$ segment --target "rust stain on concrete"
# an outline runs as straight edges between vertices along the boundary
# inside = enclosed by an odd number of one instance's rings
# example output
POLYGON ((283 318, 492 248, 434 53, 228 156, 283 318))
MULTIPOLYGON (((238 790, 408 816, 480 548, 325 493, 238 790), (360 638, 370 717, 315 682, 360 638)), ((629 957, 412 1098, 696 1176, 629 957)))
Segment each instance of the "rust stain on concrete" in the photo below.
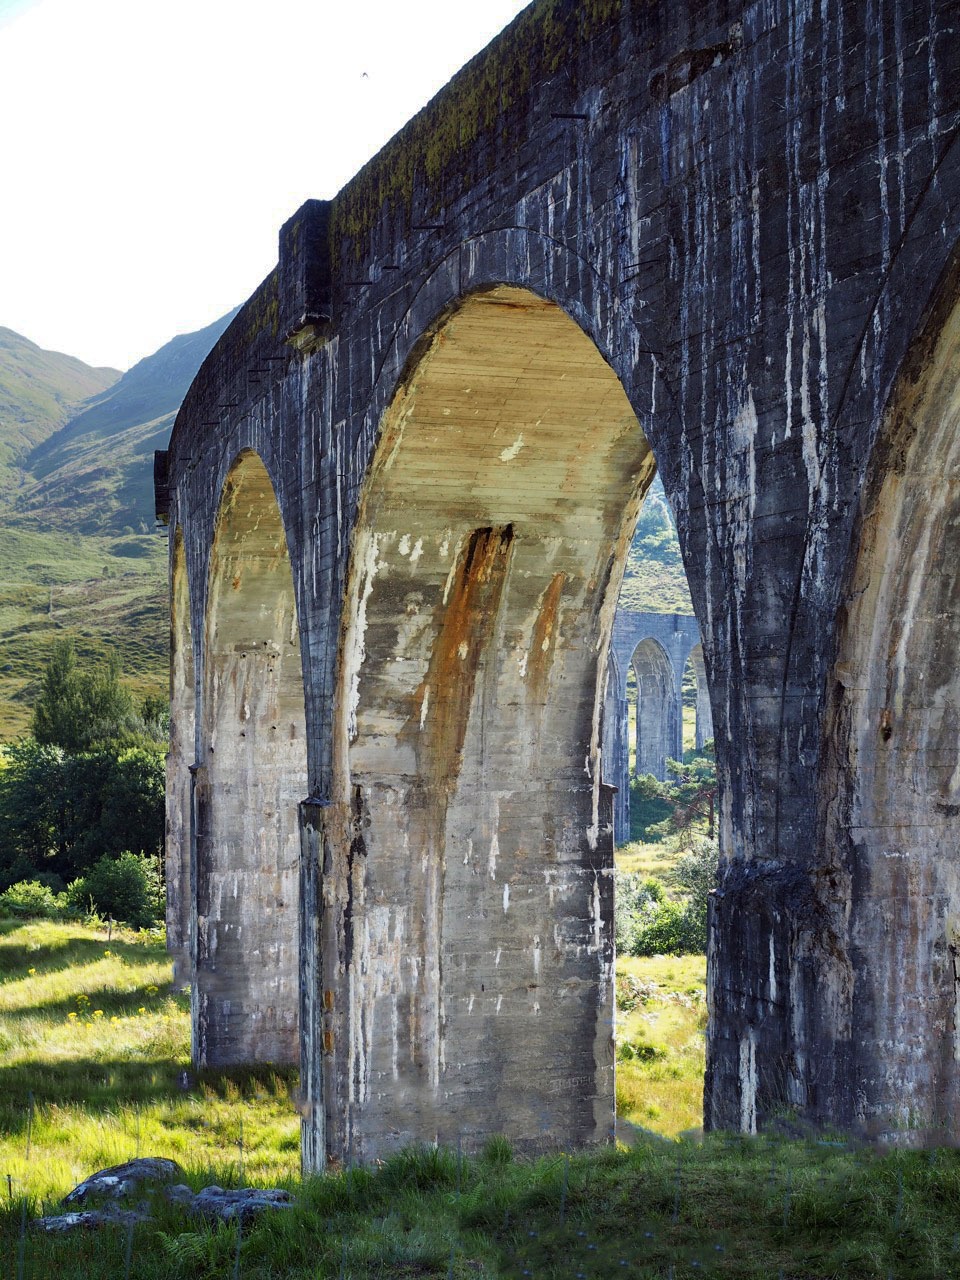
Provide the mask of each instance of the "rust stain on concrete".
POLYGON ((401 736, 414 735, 424 774, 449 794, 460 772, 463 748, 477 676, 488 644, 495 630, 513 542, 513 526, 474 529, 461 552, 426 675, 413 696, 413 711, 401 736))

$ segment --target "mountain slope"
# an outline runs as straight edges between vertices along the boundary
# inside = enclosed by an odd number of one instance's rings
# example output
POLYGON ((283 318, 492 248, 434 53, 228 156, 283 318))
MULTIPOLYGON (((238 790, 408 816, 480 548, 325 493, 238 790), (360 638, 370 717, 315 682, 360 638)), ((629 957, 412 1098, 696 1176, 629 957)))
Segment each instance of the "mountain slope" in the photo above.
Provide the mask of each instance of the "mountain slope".
POLYGON ((137 364, 104 393, 95 397, 55 432, 37 444, 24 463, 32 477, 17 498, 14 519, 29 517, 32 526, 37 519, 82 533, 102 533, 149 529, 153 525, 152 451, 165 447, 178 408, 202 361, 237 312, 233 311, 200 331, 177 337, 137 364))
POLYGON ((118 370, 91 367, 70 356, 45 350, 8 328, 0 327, 0 493, 19 480, 14 468, 34 449, 42 444, 69 421, 80 405, 110 388, 120 376, 118 370))
POLYGON ((166 539, 153 531, 152 455, 155 448, 165 448, 176 411, 199 366, 234 313, 198 332, 178 337, 121 376, 112 370, 94 370, 71 358, 45 352, 12 331, 0 329, 0 741, 26 731, 31 708, 53 640, 67 632, 75 637, 80 657, 95 660, 112 651, 119 656, 126 681, 138 696, 164 691, 167 679, 168 613, 166 579, 166 539))

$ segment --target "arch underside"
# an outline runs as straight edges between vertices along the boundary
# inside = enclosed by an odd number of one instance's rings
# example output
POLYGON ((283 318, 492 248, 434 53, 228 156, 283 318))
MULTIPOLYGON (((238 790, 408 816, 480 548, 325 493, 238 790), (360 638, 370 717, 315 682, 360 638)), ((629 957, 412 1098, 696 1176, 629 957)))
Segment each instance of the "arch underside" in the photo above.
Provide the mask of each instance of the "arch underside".
POLYGON ((636 678, 637 700, 635 754, 635 772, 639 775, 651 774, 659 780, 666 780, 666 759, 679 759, 682 754, 681 726, 674 670, 670 659, 662 646, 655 639, 645 639, 638 644, 631 658, 631 665, 636 678))
POLYGON ((212 549, 204 649, 203 714, 194 791, 196 834, 196 969, 193 989, 195 1060, 202 1065, 298 1061, 299 803, 306 794, 305 713, 298 624, 286 537, 270 478, 256 454, 242 453, 224 485, 212 549))
POLYGON ((837 766, 842 780, 833 837, 846 859, 850 882, 850 991, 837 1035, 850 1041, 858 1085, 850 1106, 855 1120, 907 1140, 956 1133, 960 1085, 960 745, 960 313, 958 304, 944 323, 919 372, 906 378, 890 412, 889 464, 865 513, 855 578, 850 591, 836 669, 837 766))
POLYGON ((494 1132, 517 1141, 583 1141, 609 1134, 613 1122, 611 813, 598 768, 604 665, 622 568, 642 492, 652 475, 652 455, 618 380, 593 345, 558 307, 519 289, 503 287, 469 298, 436 330, 386 415, 355 532, 342 648, 335 769, 340 828, 334 839, 335 882, 324 894, 350 907, 326 918, 337 944, 325 950, 331 1002, 350 1016, 330 1018, 327 1150, 369 1156, 424 1134, 475 1145, 494 1132), (334 950, 342 958, 342 974, 329 974, 334 950))

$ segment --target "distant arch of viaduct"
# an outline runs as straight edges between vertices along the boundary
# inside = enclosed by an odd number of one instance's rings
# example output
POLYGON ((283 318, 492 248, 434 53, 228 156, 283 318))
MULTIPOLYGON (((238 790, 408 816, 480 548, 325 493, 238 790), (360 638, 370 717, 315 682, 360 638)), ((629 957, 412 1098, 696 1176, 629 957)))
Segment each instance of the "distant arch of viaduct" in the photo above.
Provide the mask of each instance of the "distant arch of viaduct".
POLYGON ((683 756, 683 680, 689 665, 696 684, 696 700, 694 709, 695 747, 701 748, 714 737, 703 653, 696 617, 688 614, 666 614, 617 608, 608 653, 602 748, 604 779, 617 789, 614 801, 614 830, 617 844, 630 839, 630 773, 650 774, 662 781, 668 777, 667 762, 683 756), (627 695, 631 670, 636 691, 632 700, 627 695), (631 727, 630 700, 635 709, 631 727))
POLYGON ((710 939, 706 1124, 753 1131, 786 1106, 815 1122, 897 1135, 957 1134, 960 1049, 956 959, 960 936, 958 618, 960 614, 960 291, 960 37, 953 0, 707 2, 542 0, 526 10, 329 203, 310 201, 281 229, 278 265, 243 307, 192 384, 157 472, 158 509, 171 526, 173 724, 169 765, 170 940, 192 980, 196 1058, 203 1063, 301 1059, 304 1163, 375 1156, 410 1138, 473 1141, 496 1129, 520 1144, 549 1133, 565 1143, 608 1136, 613 1122, 612 794, 601 751, 605 675, 618 588, 635 518, 656 464, 673 505, 709 678, 720 784, 721 868, 710 939))

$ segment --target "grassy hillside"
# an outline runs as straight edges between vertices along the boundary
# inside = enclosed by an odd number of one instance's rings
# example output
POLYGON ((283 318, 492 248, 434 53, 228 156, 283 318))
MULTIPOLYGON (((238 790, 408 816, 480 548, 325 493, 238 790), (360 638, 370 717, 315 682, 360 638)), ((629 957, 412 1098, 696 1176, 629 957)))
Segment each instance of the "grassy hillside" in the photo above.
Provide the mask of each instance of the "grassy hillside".
POLYGON ((45 524, 84 533, 120 533, 130 529, 145 531, 153 526, 152 456, 155 449, 165 447, 177 410, 198 368, 235 313, 231 312, 199 332, 179 336, 139 363, 34 448, 24 463, 31 476, 15 502, 16 517, 44 520, 45 524))
POLYGON ((0 494, 8 502, 19 487, 21 476, 17 465, 32 451, 67 423, 81 404, 112 386, 120 376, 118 371, 105 368, 93 368, 70 356, 44 350, 12 330, 0 326, 0 494))
POLYGON ((179 336, 125 374, 88 368, 79 361, 43 351, 9 330, 0 330, 0 741, 12 738, 27 730, 34 692, 54 639, 67 632, 75 634, 80 657, 118 653, 127 682, 137 695, 163 692, 167 677, 166 538, 154 529, 152 482, 153 450, 165 447, 177 408, 200 364, 232 316, 226 316, 198 333, 179 336))
POLYGON ((639 612, 670 613, 693 613, 692 607, 673 517, 660 478, 656 477, 644 502, 627 562, 619 602, 619 608, 639 612))

